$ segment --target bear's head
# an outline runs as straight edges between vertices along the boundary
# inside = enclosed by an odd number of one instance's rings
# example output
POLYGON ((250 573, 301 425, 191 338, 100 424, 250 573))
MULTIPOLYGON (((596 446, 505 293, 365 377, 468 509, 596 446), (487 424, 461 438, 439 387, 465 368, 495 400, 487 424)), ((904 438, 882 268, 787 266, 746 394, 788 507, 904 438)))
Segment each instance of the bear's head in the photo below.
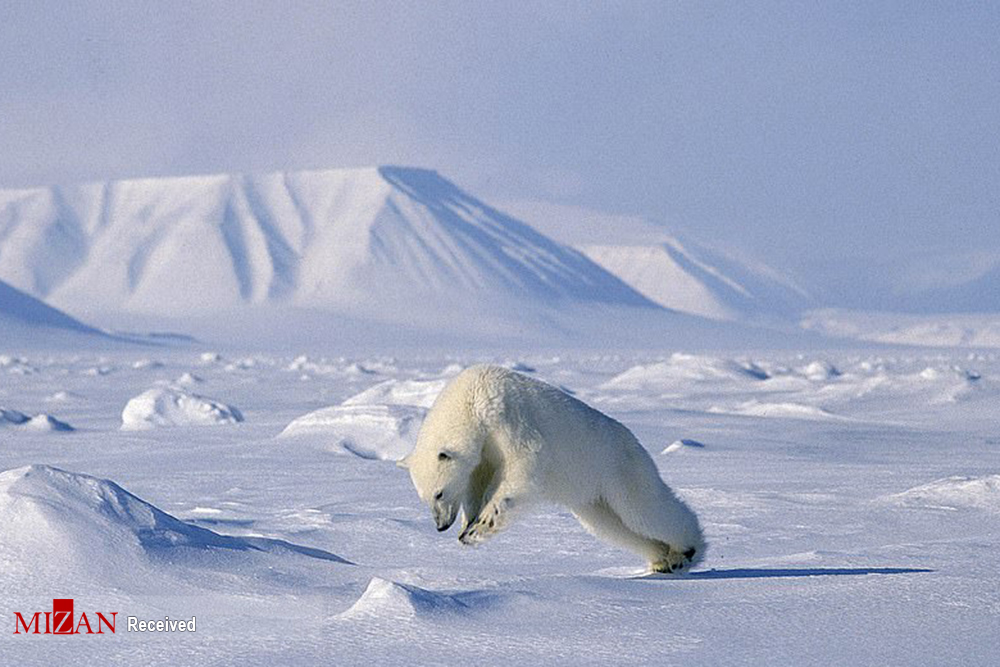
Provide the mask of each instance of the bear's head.
POLYGON ((477 457, 472 461, 472 455, 446 448, 426 447, 418 447, 409 455, 397 464, 408 469, 413 483, 421 499, 430 509, 438 531, 445 531, 454 523, 460 510, 464 508, 467 516, 473 503, 470 497, 472 474, 479 462, 477 457))

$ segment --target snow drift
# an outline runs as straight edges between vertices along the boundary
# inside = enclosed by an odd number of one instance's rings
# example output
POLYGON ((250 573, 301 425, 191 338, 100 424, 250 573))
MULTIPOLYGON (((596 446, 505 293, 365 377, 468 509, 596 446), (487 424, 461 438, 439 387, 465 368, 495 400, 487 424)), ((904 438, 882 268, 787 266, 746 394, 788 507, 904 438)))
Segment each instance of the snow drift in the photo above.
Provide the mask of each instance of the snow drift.
POLYGON ((340 405, 321 409, 296 418, 278 436, 282 438, 306 436, 320 442, 325 449, 337 453, 349 453, 366 459, 399 460, 406 456, 414 447, 418 433, 429 408, 447 383, 447 378, 428 380, 405 380, 390 378, 344 400, 340 405))
POLYGON ((673 353, 668 360, 651 364, 637 365, 615 376, 604 384, 602 388, 645 392, 654 391, 664 391, 690 387, 695 384, 723 382, 754 382, 768 379, 769 375, 765 370, 752 362, 681 353, 673 353))
POLYGON ((714 406, 709 408, 707 412, 719 414, 730 414, 748 416, 784 418, 812 420, 822 420, 837 419, 837 416, 820 407, 794 402, 763 402, 756 400, 751 400, 729 408, 714 406))
POLYGON ((33 431, 70 432, 74 430, 72 426, 47 414, 42 413, 34 416, 30 416, 19 411, 0 406, 0 429, 7 427, 12 427, 24 430, 33 431))
POLYGON ((342 405, 346 406, 357 405, 410 405, 429 409, 449 380, 448 378, 432 380, 406 380, 388 379, 365 390, 343 401, 342 405))
POLYGON ((0 472, 0 522, 5 527, 0 536, 0 557, 9 576, 18 577, 46 567, 64 578, 85 573, 120 583, 131 577, 139 578, 154 561, 170 565, 183 556, 204 552, 288 552, 338 562, 347 562, 334 554, 277 540, 226 536, 179 520, 127 491, 112 481, 43 465, 32 465, 0 472), (45 559, 42 555, 58 554, 58 558, 45 559))
POLYGON ((903 506, 956 510, 961 509, 977 509, 1000 513, 1000 474, 980 476, 955 476, 931 482, 888 497, 892 501, 903 506))
POLYGON ((686 449, 704 449, 706 445, 696 440, 684 438, 674 441, 662 450, 661 454, 669 454, 683 451, 686 449))
POLYGON ((422 407, 402 405, 340 405, 321 409, 296 418, 279 434, 280 438, 307 436, 320 442, 324 449, 336 453, 349 453, 366 459, 389 460, 399 460, 408 454, 414 447, 419 430, 427 411, 422 407))
POLYGON ((432 591, 412 585, 383 579, 376 577, 371 579, 361 597, 347 610, 339 615, 339 619, 380 618, 407 619, 424 618, 452 614, 466 614, 473 609, 491 601, 491 597, 487 592, 473 591, 451 594, 432 591))
POLYGON ((132 399, 127 403, 122 413, 122 430, 144 430, 158 427, 177 426, 201 426, 242 422, 244 417, 237 408, 175 387, 161 387, 151 389, 132 399))

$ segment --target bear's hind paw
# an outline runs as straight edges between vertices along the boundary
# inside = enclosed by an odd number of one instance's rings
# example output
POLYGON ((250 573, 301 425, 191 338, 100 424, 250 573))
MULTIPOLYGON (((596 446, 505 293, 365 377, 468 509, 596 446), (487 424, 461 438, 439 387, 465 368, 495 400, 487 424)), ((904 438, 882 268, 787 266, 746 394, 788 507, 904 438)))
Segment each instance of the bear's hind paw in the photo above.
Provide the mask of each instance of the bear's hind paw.
POLYGON ((668 546, 662 557, 650 565, 652 571, 658 573, 680 573, 690 566, 696 554, 695 548, 689 548, 683 552, 668 546))

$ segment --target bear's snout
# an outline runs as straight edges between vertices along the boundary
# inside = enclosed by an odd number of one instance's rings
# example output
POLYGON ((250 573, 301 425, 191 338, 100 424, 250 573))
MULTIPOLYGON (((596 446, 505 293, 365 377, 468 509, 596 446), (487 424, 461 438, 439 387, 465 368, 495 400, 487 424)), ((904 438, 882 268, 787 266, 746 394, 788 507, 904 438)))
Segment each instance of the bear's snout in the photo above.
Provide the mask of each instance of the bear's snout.
POLYGON ((435 506, 432 511, 434 519, 438 532, 442 532, 448 530, 453 524, 457 516, 457 507, 439 507, 435 506))

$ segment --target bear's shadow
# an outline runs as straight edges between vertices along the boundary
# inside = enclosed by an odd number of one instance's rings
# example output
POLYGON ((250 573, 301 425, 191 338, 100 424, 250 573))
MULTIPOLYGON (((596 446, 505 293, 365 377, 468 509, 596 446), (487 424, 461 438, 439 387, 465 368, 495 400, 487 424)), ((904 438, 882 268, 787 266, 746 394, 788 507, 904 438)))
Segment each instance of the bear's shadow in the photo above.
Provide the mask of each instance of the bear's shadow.
POLYGON ((716 569, 690 572, 681 576, 659 575, 648 575, 636 578, 649 579, 667 579, 675 581, 687 579, 742 579, 832 576, 889 575, 925 573, 931 573, 935 570, 923 568, 884 567, 870 567, 866 568, 750 568, 716 569))

